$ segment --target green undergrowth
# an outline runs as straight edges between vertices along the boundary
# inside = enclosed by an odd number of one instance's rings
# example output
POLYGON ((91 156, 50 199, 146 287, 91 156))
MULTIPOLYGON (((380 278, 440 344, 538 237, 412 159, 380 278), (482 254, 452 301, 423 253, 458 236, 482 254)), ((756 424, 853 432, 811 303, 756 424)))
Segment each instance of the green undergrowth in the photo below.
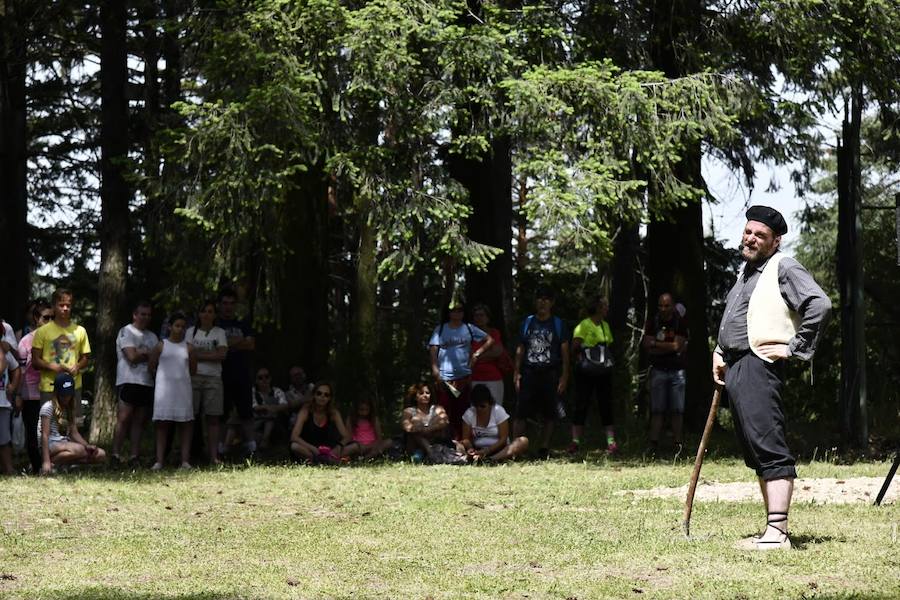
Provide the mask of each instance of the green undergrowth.
MULTIPOLYGON (((691 462, 608 461, 604 458, 582 462, 542 461, 491 467, 416 466, 406 463, 363 465, 337 469, 290 466, 260 466, 164 473, 91 471, 47 478, 11 478, 3 481, 0 598, 121 598, 125 599, 290 598, 894 598, 900 596, 899 506, 797 504, 792 512, 792 533, 798 548, 790 552, 748 553, 732 548, 736 540, 755 533, 763 521, 759 502, 696 503, 692 520, 692 540, 681 533, 683 502, 677 499, 638 499, 620 491, 686 484, 691 462)), ((850 466, 816 463, 801 466, 802 478, 884 476, 888 463, 861 463, 850 466)), ((703 466, 705 480, 752 482, 751 473, 735 459, 714 459, 703 466)))

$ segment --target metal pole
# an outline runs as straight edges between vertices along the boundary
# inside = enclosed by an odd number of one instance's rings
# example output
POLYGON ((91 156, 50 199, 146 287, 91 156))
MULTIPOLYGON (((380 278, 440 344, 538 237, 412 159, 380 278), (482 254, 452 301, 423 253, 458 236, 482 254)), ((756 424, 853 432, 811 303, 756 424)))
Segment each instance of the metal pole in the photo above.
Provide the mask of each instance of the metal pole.
POLYGON ((893 463, 885 479, 874 504, 876 506, 880 506, 881 503, 887 492, 893 478, 900 464, 900 450, 898 450, 893 463))

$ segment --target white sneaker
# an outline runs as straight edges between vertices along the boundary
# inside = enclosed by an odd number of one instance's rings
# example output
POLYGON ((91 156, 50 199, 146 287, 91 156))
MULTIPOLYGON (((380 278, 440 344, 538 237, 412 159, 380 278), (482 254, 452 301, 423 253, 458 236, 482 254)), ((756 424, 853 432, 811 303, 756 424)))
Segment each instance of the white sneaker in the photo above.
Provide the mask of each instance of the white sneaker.
POLYGON ((163 464, 159 462, 155 462, 151 467, 151 471, 159 471, 163 469, 163 464))
POLYGON ((193 468, 191 464, 187 462, 183 462, 182 464, 181 462, 180 469, 183 470, 189 470, 193 468))

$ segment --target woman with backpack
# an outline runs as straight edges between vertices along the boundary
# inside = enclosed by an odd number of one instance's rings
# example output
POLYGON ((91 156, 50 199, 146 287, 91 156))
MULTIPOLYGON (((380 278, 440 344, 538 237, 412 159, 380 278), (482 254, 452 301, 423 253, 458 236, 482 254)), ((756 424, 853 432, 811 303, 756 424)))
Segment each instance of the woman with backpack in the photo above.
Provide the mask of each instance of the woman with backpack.
POLYGON ((485 331, 464 321, 465 311, 464 302, 457 296, 453 296, 447 307, 446 318, 435 328, 429 341, 432 375, 435 381, 438 404, 446 410, 455 441, 461 438, 462 430, 462 416, 469 407, 469 391, 473 366, 483 354, 491 349, 494 341, 485 331), (485 342, 478 350, 472 351, 472 342, 485 342))
POLYGON ((615 440, 612 398, 612 363, 611 346, 613 338, 609 324, 606 320, 609 306, 606 297, 594 296, 587 307, 589 315, 576 326, 573 333, 573 355, 575 362, 575 377, 576 405, 571 428, 572 440, 567 450, 570 455, 580 452, 589 405, 596 400, 606 434, 606 449, 608 454, 614 454, 619 450, 615 440))

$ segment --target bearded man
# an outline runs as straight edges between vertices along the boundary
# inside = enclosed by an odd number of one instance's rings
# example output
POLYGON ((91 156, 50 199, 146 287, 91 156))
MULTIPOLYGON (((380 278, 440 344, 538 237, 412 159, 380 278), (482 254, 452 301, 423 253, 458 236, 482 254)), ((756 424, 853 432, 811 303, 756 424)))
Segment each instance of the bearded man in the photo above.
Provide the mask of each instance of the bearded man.
POLYGON ((795 260, 779 252, 782 237, 787 231, 786 221, 777 210, 764 206, 751 206, 746 213, 747 222, 742 237, 742 257, 745 261, 729 294, 718 334, 718 345, 713 355, 712 372, 715 383, 724 386, 734 417, 735 429, 747 465, 757 473, 767 515, 766 527, 762 534, 741 541, 738 547, 755 550, 789 549, 788 516, 796 471, 796 462, 787 445, 782 396, 786 360, 794 359, 810 361, 831 311, 831 302, 806 269, 795 260))

